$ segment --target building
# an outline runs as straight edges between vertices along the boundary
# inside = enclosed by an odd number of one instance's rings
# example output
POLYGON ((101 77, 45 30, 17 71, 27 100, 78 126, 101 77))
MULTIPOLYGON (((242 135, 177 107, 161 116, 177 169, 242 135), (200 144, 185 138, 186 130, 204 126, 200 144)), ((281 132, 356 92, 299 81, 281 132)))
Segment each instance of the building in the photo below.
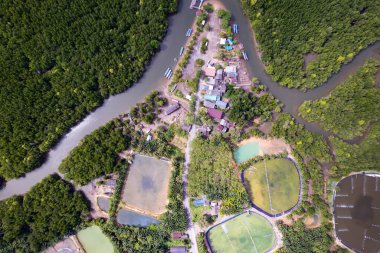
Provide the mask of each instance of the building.
POLYGON ((213 201, 212 201, 210 205, 211 207, 211 215, 215 216, 219 214, 218 213, 219 207, 217 202, 213 201))
POLYGON ((217 131, 224 133, 227 132, 228 128, 222 125, 219 125, 216 127, 217 131))
POLYGON ((216 72, 216 74, 215 79, 218 80, 223 80, 223 69, 218 69, 216 72))
POLYGON ((187 253, 187 250, 185 246, 173 246, 175 247, 170 247, 170 253, 187 253))
POLYGON ((227 86, 224 84, 221 85, 217 88, 223 93, 225 93, 227 89, 227 86))
POLYGON ((203 105, 208 108, 215 108, 215 103, 207 100, 204 100, 203 105))
POLYGON ((225 45, 227 41, 227 39, 225 38, 221 38, 220 41, 220 45, 225 45))
POLYGON ((188 237, 188 235, 187 234, 182 232, 174 231, 172 234, 172 239, 174 240, 187 239, 188 237))
MULTIPOLYGON (((215 90, 211 90, 207 91, 207 94, 213 96, 221 97, 222 96, 222 92, 221 92, 217 89, 213 89, 215 90)), ((216 101, 218 101, 217 99, 216 101)))
POLYGON ((153 137, 151 134, 149 134, 146 139, 147 142, 151 141, 153 137))
POLYGON ((179 103, 176 103, 170 106, 166 109, 166 115, 169 115, 178 110, 180 107, 179 103))
POLYGON ((201 89, 204 90, 213 90, 214 86, 212 85, 206 84, 204 85, 203 85, 201 89))
POLYGON ((216 73, 216 68, 211 66, 207 66, 209 67, 206 67, 205 71, 204 71, 206 76, 211 77, 215 77, 216 73))
POLYGON ((211 132, 212 128, 205 125, 199 128, 198 129, 198 133, 199 133, 204 136, 206 136, 211 132))
POLYGON ((223 112, 216 109, 210 108, 209 108, 207 112, 208 115, 212 118, 217 120, 221 120, 223 117, 223 112))
POLYGON ((220 101, 216 101, 216 106, 222 109, 226 109, 228 105, 226 102, 222 101, 218 100, 220 101))
POLYGON ((216 78, 214 78, 210 77, 210 79, 209 77, 207 83, 214 86, 215 85, 219 83, 218 79, 217 81, 216 78))
POLYGON ((204 95, 204 100, 215 101, 216 101, 220 100, 220 96, 213 95, 207 94, 204 95))
POLYGON ((184 124, 182 127, 182 131, 183 130, 188 133, 189 132, 191 131, 192 125, 188 125, 184 124))
POLYGON ((232 78, 236 78, 237 76, 237 67, 235 66, 227 66, 225 70, 227 77, 232 78))

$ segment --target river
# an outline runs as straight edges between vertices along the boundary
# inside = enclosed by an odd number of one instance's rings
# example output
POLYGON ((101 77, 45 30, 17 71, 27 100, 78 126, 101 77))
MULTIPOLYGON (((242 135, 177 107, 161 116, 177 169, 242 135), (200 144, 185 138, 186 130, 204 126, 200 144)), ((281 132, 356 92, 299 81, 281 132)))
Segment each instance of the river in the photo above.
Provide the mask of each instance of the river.
MULTIPOLYGON (((106 100, 103 105, 89 115, 84 119, 67 134, 60 141, 48 154, 46 162, 39 168, 27 174, 21 178, 10 180, 4 189, 0 191, 0 200, 3 200, 13 195, 26 193, 29 189, 48 175, 58 172, 58 167, 62 160, 68 155, 71 150, 77 146, 84 137, 114 118, 121 114, 128 112, 130 108, 139 102, 143 101, 145 96, 149 94, 152 90, 157 89, 165 82, 163 75, 166 69, 175 65, 174 58, 178 56, 181 47, 185 44, 186 40, 185 34, 188 28, 191 27, 195 17, 195 11, 189 9, 189 1, 181 0, 178 12, 169 18, 169 26, 167 34, 161 45, 161 51, 154 57, 143 76, 134 86, 127 91, 118 95, 113 96, 106 100)), ((339 72, 332 77, 321 87, 305 92, 294 89, 290 89, 282 87, 272 80, 270 76, 265 73, 264 67, 259 57, 253 42, 253 34, 248 19, 244 16, 239 0, 221 0, 224 4, 232 13, 234 20, 239 26, 239 40, 244 44, 245 50, 249 57, 248 66, 250 76, 254 76, 258 77, 262 84, 266 85, 269 91, 284 104, 284 111, 289 112, 296 118, 299 123, 305 124, 307 129, 314 132, 325 136, 329 135, 316 124, 307 122, 298 115, 298 108, 301 103, 306 100, 313 100, 325 96, 335 87, 343 81, 369 58, 377 53, 380 48, 380 41, 362 51, 355 57, 351 63, 343 66, 339 72)))

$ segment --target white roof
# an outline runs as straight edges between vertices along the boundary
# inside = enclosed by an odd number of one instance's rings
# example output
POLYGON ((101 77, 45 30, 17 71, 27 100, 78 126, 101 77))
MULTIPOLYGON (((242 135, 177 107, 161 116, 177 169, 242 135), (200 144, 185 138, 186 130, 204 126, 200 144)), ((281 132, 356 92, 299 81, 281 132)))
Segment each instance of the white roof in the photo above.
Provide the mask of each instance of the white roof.
POLYGON ((226 43, 226 38, 221 38, 220 40, 220 44, 223 45, 227 44, 226 43))

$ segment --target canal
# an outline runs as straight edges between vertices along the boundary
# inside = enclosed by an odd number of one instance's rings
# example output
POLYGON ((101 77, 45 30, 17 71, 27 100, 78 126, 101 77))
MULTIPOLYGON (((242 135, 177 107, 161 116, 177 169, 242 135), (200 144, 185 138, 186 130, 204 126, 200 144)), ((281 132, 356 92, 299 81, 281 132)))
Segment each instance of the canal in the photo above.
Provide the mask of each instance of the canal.
MULTIPOLYGON (((189 5, 188 1, 180 1, 178 13, 170 17, 168 31, 164 40, 161 44, 161 51, 154 57, 143 76, 134 86, 123 93, 113 96, 106 100, 102 106, 90 114, 77 125, 67 134, 60 141, 48 154, 46 162, 39 168, 29 173, 24 177, 18 179, 10 180, 4 189, 0 191, 0 200, 3 200, 13 195, 26 193, 29 189, 48 175, 58 172, 58 167, 62 160, 68 155, 71 150, 77 146, 84 137, 114 118, 121 114, 128 112, 130 108, 139 102, 143 101, 145 96, 149 94, 152 90, 157 89, 165 82, 163 75, 166 69, 175 65, 174 58, 178 57, 179 50, 186 42, 185 33, 192 24, 195 17, 195 11, 189 9, 189 5)), ((298 107, 303 101, 316 99, 325 96, 335 87, 343 81, 369 58, 377 54, 380 49, 380 41, 360 52, 351 63, 343 66, 340 71, 329 79, 327 83, 320 87, 306 92, 302 92, 298 90, 285 88, 273 81, 269 75, 265 73, 264 67, 259 57, 255 46, 253 42, 253 34, 248 19, 244 16, 239 0, 221 0, 224 4, 232 13, 235 22, 239 24, 239 40, 243 43, 249 58, 248 67, 250 76, 257 76, 263 84, 267 86, 269 91, 284 104, 284 110, 290 113, 309 130, 325 136, 329 135, 316 124, 307 122, 298 115, 298 107)))

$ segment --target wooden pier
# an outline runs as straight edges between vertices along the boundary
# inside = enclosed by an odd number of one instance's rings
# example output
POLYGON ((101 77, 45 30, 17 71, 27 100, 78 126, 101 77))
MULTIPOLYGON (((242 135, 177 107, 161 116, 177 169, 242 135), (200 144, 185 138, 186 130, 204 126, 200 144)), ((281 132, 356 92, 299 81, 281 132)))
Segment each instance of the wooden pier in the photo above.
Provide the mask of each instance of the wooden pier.
POLYGON ((205 0, 192 0, 190 5, 190 9, 201 9, 202 5, 204 1, 205 0))

